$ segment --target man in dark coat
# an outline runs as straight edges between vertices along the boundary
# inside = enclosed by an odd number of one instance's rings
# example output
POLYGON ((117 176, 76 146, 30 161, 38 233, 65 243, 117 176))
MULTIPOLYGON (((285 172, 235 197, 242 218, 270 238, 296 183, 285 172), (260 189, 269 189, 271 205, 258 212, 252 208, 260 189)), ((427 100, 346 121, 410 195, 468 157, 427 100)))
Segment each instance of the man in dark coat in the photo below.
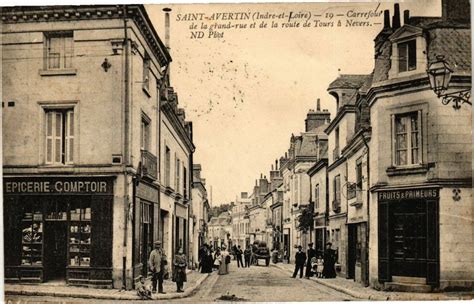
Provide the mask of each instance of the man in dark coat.
POLYGON ((295 268, 292 278, 296 278, 299 270, 300 274, 300 278, 302 278, 303 274, 304 267, 306 259, 306 252, 305 254, 302 250, 302 246, 300 245, 299 244, 297 253, 295 255, 295 268))
POLYGON ((242 252, 241 247, 240 244, 236 250, 236 252, 237 266, 240 267, 244 267, 242 258, 243 250, 242 252))
POLYGON ((324 253, 323 272, 323 277, 326 278, 334 278, 336 277, 335 264, 337 259, 335 250, 331 249, 332 243, 328 242, 326 245, 326 249, 324 253))
POLYGON ((251 261, 252 252, 250 248, 250 246, 246 246, 248 247, 244 250, 245 266, 246 267, 250 267, 251 261))
POLYGON ((311 258, 316 257, 316 250, 312 248, 313 244, 314 243, 309 243, 308 246, 307 254, 306 271, 305 276, 308 280, 312 275, 311 262, 311 258))

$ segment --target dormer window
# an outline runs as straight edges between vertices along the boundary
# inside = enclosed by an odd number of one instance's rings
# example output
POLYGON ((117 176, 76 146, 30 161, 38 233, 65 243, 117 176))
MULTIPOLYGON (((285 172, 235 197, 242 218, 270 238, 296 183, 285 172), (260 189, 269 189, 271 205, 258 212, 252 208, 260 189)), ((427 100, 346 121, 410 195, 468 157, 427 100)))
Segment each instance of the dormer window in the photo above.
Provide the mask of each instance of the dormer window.
POLYGON ((412 40, 398 43, 399 70, 399 72, 404 72, 414 70, 416 70, 416 40, 414 39, 412 40))

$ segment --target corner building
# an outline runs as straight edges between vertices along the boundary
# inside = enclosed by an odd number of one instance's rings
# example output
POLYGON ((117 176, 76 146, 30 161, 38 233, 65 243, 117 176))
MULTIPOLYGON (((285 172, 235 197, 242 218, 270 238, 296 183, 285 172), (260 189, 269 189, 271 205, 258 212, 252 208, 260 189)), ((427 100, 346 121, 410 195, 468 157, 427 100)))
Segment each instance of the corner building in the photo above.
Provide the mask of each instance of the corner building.
POLYGON ((140 5, 114 6, 84 6, 28 7, 3 8, 2 13, 3 119, 3 152, 5 271, 5 280, 12 282, 37 282, 64 281, 69 285, 132 289, 137 275, 147 275, 147 258, 154 241, 160 239, 158 234, 160 208, 158 170, 159 114, 157 110, 163 85, 163 73, 171 61, 171 57, 152 26, 144 7, 140 5))

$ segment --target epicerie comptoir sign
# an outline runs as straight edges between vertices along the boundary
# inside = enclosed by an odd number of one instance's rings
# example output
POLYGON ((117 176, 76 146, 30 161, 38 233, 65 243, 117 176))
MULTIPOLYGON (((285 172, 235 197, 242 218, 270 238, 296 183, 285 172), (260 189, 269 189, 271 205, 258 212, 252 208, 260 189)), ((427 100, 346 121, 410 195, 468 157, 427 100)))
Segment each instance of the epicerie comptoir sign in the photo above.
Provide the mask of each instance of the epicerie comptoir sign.
POLYGON ((42 194, 59 193, 82 194, 105 194, 112 193, 112 184, 110 178, 102 178, 80 177, 75 178, 69 177, 61 177, 41 178, 36 177, 32 178, 4 178, 4 194, 42 194))

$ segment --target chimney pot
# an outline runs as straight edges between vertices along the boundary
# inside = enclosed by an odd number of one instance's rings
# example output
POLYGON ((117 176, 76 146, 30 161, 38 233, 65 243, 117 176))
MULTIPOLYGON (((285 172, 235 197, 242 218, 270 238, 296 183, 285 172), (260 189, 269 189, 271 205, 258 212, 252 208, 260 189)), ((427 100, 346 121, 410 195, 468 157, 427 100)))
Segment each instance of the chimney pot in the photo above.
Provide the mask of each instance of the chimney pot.
POLYGON ((271 171, 274 171, 274 168, 272 163, 271 167, 271 171))
POLYGON ((163 10, 165 13, 165 45, 167 49, 170 49, 170 18, 169 13, 171 12, 171 8, 164 8, 163 10))
POLYGON ((400 8, 398 3, 395 3, 394 6, 394 14, 392 20, 392 26, 394 30, 395 30, 401 27, 400 22, 400 8))
POLYGON ((317 106, 316 111, 320 111, 320 98, 318 98, 317 101, 317 106))
POLYGON ((390 14, 389 10, 384 10, 384 29, 389 29, 390 27, 390 14))
POLYGON ((404 25, 409 23, 409 10, 404 10, 404 25))

